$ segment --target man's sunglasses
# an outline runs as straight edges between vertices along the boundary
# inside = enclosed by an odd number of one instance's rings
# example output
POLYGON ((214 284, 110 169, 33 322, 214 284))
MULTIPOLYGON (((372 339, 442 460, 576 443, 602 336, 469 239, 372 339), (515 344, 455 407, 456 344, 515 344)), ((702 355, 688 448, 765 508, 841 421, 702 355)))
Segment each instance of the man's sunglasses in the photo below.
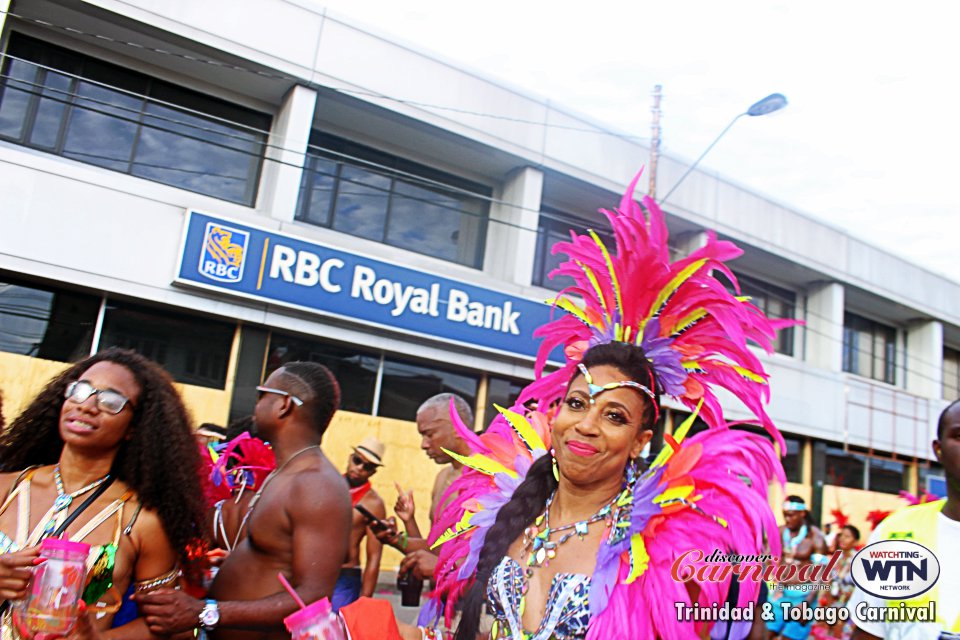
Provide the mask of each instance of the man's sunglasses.
POLYGON ((377 471, 379 465, 365 460, 357 454, 353 454, 351 457, 352 464, 356 466, 359 465, 368 473, 373 473, 377 471))
POLYGON ((111 389, 98 389, 85 380, 69 382, 65 390, 65 398, 75 403, 80 404, 84 402, 92 395, 96 394, 96 403, 99 410, 115 415, 119 414, 128 403, 132 408, 136 407, 130 400, 118 392, 111 389))
POLYGON ((275 394, 287 397, 298 407, 304 404, 302 400, 288 392, 281 390, 257 385, 256 390, 258 393, 258 401, 262 396, 263 394, 268 393, 275 394))

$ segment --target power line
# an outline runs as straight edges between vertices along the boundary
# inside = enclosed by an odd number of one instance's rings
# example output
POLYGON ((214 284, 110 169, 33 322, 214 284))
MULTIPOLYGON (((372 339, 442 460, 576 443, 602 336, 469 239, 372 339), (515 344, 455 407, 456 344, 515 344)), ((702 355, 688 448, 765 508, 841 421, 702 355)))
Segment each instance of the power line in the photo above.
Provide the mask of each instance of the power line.
POLYGON ((633 142, 647 142, 650 138, 608 131, 600 128, 579 127, 549 123, 543 120, 532 120, 438 104, 401 98, 378 92, 327 86, 309 82, 305 79, 278 72, 267 71, 203 57, 176 52, 101 34, 94 33, 7 11, 0 13, 25 22, 51 29, 63 31, 75 36, 84 36, 98 40, 176 58, 194 63, 217 67, 255 75, 259 77, 282 80, 305 86, 314 86, 325 90, 348 95, 371 97, 416 107, 441 110, 468 115, 553 129, 574 131, 618 138, 633 142))

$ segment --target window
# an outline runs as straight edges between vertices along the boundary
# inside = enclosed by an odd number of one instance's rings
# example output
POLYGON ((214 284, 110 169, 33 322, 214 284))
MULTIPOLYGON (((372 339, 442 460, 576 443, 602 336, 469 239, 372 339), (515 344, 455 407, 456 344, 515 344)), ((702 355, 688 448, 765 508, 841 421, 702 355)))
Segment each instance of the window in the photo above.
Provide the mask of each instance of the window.
POLYGON ((802 483, 802 459, 801 455, 802 449, 802 443, 800 439, 785 436, 786 451, 782 461, 783 466, 786 476, 787 482, 802 483))
POLYGON ((865 489, 866 457, 855 453, 846 451, 842 448, 833 446, 826 446, 826 483, 830 485, 860 489, 865 489))
POLYGON ((289 362, 298 361, 318 362, 329 368, 341 387, 341 410, 413 421, 422 402, 434 395, 449 392, 462 396, 474 408, 480 379, 478 375, 450 368, 386 357, 377 352, 365 351, 348 346, 336 345, 311 338, 274 334, 270 338, 267 360, 264 369, 264 379, 278 368, 289 362), (377 376, 382 376, 377 397, 377 376))
POLYGON ((476 268, 481 267, 487 222, 489 189, 453 176, 336 137, 314 132, 303 175, 297 214, 298 220, 476 268))
POLYGON ((488 376, 487 397, 484 428, 488 427, 493 420, 499 413, 494 406, 495 404, 508 409, 512 407, 517 400, 522 390, 528 385, 529 381, 492 376, 488 376))
POLYGON ((960 399, 960 351, 948 347, 944 347, 943 352, 943 366, 942 399, 950 401, 960 399))
POLYGON ((270 117, 190 90, 16 33, 11 38, 7 53, 21 59, 7 58, 3 68, 4 81, 0 82, 0 138, 90 164, 237 203, 253 204, 270 117))
POLYGON ((162 365, 176 381, 187 384, 220 389, 225 388, 227 369, 235 328, 232 324, 120 302, 112 302, 107 306, 99 349, 115 346, 132 349, 162 365))
POLYGON ((100 301, 97 297, 20 283, 13 283, 4 279, 0 283, 0 351, 32 356, 50 360, 68 362, 89 356, 93 332, 97 319, 100 301))
MULTIPOLYGON (((383 376, 378 415, 403 420, 414 420, 419 406, 427 399, 439 393, 454 393, 464 398, 471 407, 475 407, 480 377, 461 371, 400 360, 385 359, 383 369, 383 376)), ((466 425, 472 429, 474 425, 466 425)))
POLYGON ((897 494, 905 488, 905 466, 902 462, 881 458, 869 457, 868 490, 886 493, 897 494))
POLYGON ((377 373, 380 365, 380 355, 332 345, 313 340, 303 339, 277 334, 271 336, 267 362, 264 375, 264 380, 275 370, 287 363, 295 361, 317 362, 327 367, 338 381, 341 392, 341 409, 353 412, 371 414, 373 410, 373 404, 377 373))
POLYGON ((543 206, 539 219, 532 284, 558 291, 575 283, 570 277, 549 278, 549 274, 567 258, 563 254, 552 254, 552 247, 558 242, 570 242, 570 230, 582 235, 592 226, 598 233, 601 239, 612 253, 615 244, 605 219, 589 222, 543 206))
POLYGON ((845 313, 844 318, 843 343, 843 371, 882 381, 891 384, 895 384, 896 346, 896 329, 851 313, 845 313))
MULTIPOLYGON (((758 279, 736 273, 742 295, 751 297, 750 302, 760 309, 767 316, 774 319, 791 319, 795 318, 796 300, 796 294, 788 289, 781 288, 758 279)), ((779 353, 793 356, 793 347, 794 333, 793 326, 777 331, 777 336, 773 343, 774 350, 779 353)))

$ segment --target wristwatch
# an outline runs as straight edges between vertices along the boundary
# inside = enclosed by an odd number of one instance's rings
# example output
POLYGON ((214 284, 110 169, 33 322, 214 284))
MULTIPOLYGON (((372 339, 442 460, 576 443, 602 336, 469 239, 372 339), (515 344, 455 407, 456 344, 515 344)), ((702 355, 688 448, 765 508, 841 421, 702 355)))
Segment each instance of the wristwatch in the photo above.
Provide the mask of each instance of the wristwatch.
POLYGON ((214 630, 220 619, 220 613, 217 601, 212 599, 207 599, 204 606, 199 615, 199 626, 208 631, 214 630))

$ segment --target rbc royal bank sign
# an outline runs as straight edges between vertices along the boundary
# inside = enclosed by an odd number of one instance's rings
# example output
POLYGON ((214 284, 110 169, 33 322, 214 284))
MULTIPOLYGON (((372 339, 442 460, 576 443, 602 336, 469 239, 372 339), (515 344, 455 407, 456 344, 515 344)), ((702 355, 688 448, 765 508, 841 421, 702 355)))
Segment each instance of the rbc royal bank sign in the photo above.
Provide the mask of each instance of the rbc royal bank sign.
POLYGON ((488 289, 404 267, 275 232, 189 210, 187 216, 175 282, 257 300, 502 353, 535 357, 539 341, 533 338, 533 330, 549 320, 550 307, 542 302, 511 296, 488 289))

